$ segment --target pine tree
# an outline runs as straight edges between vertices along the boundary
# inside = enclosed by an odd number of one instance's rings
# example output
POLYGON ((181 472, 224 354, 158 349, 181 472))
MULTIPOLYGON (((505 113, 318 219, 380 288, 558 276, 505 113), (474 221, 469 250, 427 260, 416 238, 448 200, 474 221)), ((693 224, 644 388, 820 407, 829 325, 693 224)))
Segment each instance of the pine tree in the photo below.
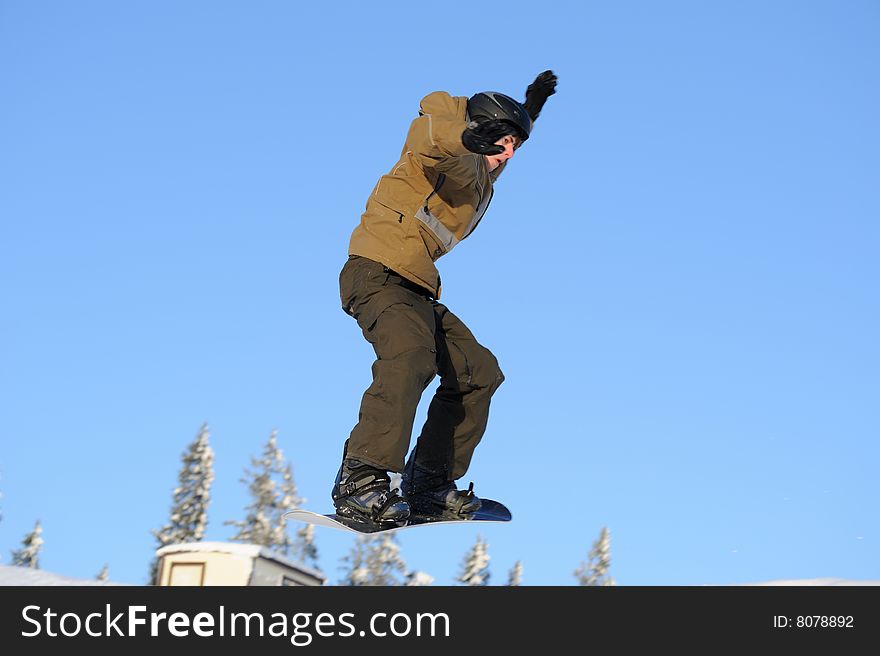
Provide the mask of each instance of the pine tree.
MULTIPOLYGON (((207 524, 207 511, 210 500, 210 490, 214 477, 213 469, 214 453, 208 442, 209 432, 207 424, 203 424, 196 438, 182 455, 182 465, 178 478, 178 484, 174 491, 169 523, 158 530, 151 531, 156 538, 160 548, 170 544, 176 544, 203 540, 207 524)), ((154 558, 150 567, 150 583, 155 582, 158 560, 154 558)))
POLYGON ((13 566, 23 567, 35 569, 39 569, 39 554, 44 542, 41 536, 42 528, 38 519, 35 524, 34 530, 25 537, 22 542, 22 548, 11 553, 13 566))
POLYGON ((595 541, 588 555, 588 559, 573 573, 581 586, 616 586, 615 580, 608 575, 611 563, 610 548, 610 531, 604 526, 600 532, 599 538, 595 541))
POLYGON ((402 584, 402 578, 407 573, 407 568, 400 554, 400 549, 393 535, 386 533, 380 537, 371 546, 367 555, 367 566, 371 579, 371 585, 384 586, 398 586, 402 584))
POLYGON ((95 579, 98 581, 105 582, 109 579, 109 569, 107 564, 105 563, 102 568, 100 572, 96 575, 95 579))
POLYGON ((462 570, 457 580, 464 585, 477 586, 487 586, 490 578, 490 572, 488 568, 490 557, 488 553, 488 545, 482 537, 478 536, 475 545, 467 555, 462 565, 462 570))
POLYGON ((521 561, 518 560, 514 565, 514 567, 510 570, 508 578, 507 586, 522 586, 522 581, 523 567, 521 561))
POLYGON ((406 576, 404 585, 409 587, 420 586, 431 586, 435 578, 423 571, 414 571, 408 573, 406 576))
POLYGON ((265 447, 261 458, 251 458, 253 470, 245 469, 245 477, 239 480, 247 485, 252 501, 246 508, 247 513, 244 521, 228 521, 224 523, 238 527, 238 532, 231 540, 265 546, 286 555, 296 554, 305 559, 317 560, 317 551, 308 533, 298 532, 298 544, 294 543, 287 532, 284 513, 301 505, 305 500, 298 496, 291 465, 285 462, 283 453, 277 444, 277 431, 273 430, 265 447))
POLYGON ((297 539, 293 545, 291 555, 294 559, 305 565, 314 569, 320 569, 318 562, 318 551, 314 541, 314 525, 310 524, 304 524, 296 533, 297 539))
POLYGON ((368 536, 358 536, 355 540, 351 550, 348 555, 343 558, 340 568, 344 570, 344 574, 342 579, 340 579, 339 584, 345 586, 358 586, 367 585, 368 575, 367 569, 365 564, 367 549, 367 544, 370 539, 368 536))
POLYGON ((393 535, 386 534, 378 536, 358 536, 351 552, 343 561, 349 563, 344 578, 340 581, 340 585, 359 586, 397 586, 401 585, 408 569, 400 555, 400 550, 393 535))

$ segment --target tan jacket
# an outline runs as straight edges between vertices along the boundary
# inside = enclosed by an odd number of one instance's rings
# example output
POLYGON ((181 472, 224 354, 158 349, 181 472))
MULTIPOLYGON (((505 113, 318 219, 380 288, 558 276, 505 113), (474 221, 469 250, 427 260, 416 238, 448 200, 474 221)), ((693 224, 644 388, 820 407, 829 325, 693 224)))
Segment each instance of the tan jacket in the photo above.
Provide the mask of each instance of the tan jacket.
POLYGON ((362 256, 381 263, 404 277, 428 290, 438 299, 440 294, 440 277, 434 263, 473 231, 487 209, 493 193, 493 184, 507 163, 503 164, 490 174, 485 156, 469 152, 461 143, 461 135, 467 124, 467 97, 454 97, 444 92, 433 92, 421 100, 419 117, 412 122, 400 158, 388 174, 382 176, 370 196, 360 222, 351 235, 349 254, 362 256))

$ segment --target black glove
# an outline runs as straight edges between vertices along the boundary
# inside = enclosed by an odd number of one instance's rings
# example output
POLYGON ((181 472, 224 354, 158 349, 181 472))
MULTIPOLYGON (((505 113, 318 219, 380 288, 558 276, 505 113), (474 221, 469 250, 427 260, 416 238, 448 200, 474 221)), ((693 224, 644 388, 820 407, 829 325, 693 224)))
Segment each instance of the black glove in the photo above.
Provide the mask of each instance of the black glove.
POLYGON ((503 137, 516 134, 516 129, 510 124, 504 121, 491 119, 478 122, 474 121, 469 122, 461 137, 463 145, 471 152, 484 155, 496 155, 504 152, 505 148, 494 143, 503 137))
POLYGON ((535 121, 539 115, 548 97, 554 94, 557 81, 557 77, 551 70, 547 70, 538 75, 534 82, 528 86, 525 96, 525 101, 523 104, 527 111, 532 121, 535 121))

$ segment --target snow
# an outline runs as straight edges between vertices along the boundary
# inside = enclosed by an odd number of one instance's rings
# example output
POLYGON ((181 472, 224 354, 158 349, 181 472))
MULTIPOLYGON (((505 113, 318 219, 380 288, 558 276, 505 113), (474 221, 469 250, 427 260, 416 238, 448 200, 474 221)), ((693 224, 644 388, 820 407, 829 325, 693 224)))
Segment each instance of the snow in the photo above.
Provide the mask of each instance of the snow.
POLYGON ((124 584, 92 579, 79 579, 58 575, 44 570, 6 565, 0 565, 0 586, 119 586, 124 584))
POLYGON ((413 587, 416 586, 428 586, 432 585, 435 578, 423 571, 415 571, 407 574, 405 585, 413 587))

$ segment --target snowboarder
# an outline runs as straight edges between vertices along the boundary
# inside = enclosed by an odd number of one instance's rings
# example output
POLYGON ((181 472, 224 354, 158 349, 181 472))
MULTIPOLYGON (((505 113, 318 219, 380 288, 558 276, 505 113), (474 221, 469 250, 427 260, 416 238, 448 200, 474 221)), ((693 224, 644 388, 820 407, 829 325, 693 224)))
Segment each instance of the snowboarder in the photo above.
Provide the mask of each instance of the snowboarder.
POLYGON ((490 399, 504 379, 495 356, 475 339, 463 322, 439 302, 442 282, 434 263, 474 231, 490 203, 494 182, 529 134, 548 97, 555 93, 557 76, 548 69, 528 86, 523 104, 497 91, 459 98, 438 90, 422 98, 418 117, 411 124, 398 162, 375 184, 360 222, 351 235, 348 260, 339 275, 342 309, 355 319, 378 357, 372 366, 373 382, 362 397, 358 422, 343 446, 343 459, 331 493, 334 504, 340 516, 377 524, 400 524, 413 513, 464 518, 482 504, 471 488, 460 491, 454 482, 465 474, 487 425, 490 399), (438 372, 441 377, 424 426, 406 462, 415 415, 422 393, 438 372), (389 471, 403 474, 402 491, 390 487, 389 471))

